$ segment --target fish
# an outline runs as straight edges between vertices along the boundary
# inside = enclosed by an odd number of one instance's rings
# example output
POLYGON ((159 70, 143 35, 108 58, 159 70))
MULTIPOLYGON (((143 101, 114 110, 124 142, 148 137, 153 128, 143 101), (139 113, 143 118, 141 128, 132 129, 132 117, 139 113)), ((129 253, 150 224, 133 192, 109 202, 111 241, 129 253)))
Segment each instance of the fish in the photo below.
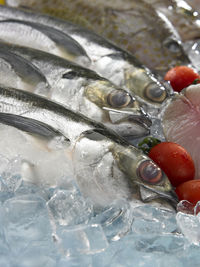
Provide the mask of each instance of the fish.
POLYGON ((28 47, 32 47, 44 51, 48 51, 51 53, 67 59, 71 59, 75 58, 76 62, 81 62, 86 65, 90 60, 87 55, 83 48, 73 39, 69 36, 56 29, 37 23, 27 22, 20 21, 20 20, 11 19, 7 20, 0 21, 0 38, 9 42, 17 44, 23 44, 28 47))
POLYGON ((118 1, 109 0, 109 1, 102 0, 94 1, 82 0, 64 1, 60 0, 54 1, 32 1, 30 2, 21 0, 17 2, 19 6, 31 7, 35 10, 62 18, 94 31, 111 41, 115 44, 134 55, 137 59, 154 72, 163 75, 173 66, 182 64, 182 65, 190 63, 183 49, 181 39, 178 33, 167 18, 167 17, 157 13, 152 7, 143 1, 134 0, 118 1))
MULTIPOLYGON (((0 9, 0 20, 12 19, 14 18, 18 20, 28 21, 33 23, 37 22, 41 24, 61 31, 68 35, 81 45, 86 52, 90 60, 90 64, 86 67, 94 70, 100 75, 108 79, 118 86, 119 86, 126 90, 133 95, 149 110, 153 109, 155 110, 160 108, 162 104, 167 98, 169 94, 168 92, 168 88, 159 81, 159 77, 155 76, 149 69, 138 61, 134 56, 122 49, 121 49, 104 38, 91 31, 69 22, 57 19, 47 15, 43 15, 25 10, 12 8, 11 7, 1 6, 0 9)), ((75 58, 70 58, 70 60, 83 66, 80 62, 76 62, 75 58)))
POLYGON ((66 145, 71 153, 77 182, 83 195, 92 199, 96 206, 101 206, 110 203, 116 199, 124 198, 128 200, 133 199, 137 199, 144 202, 160 202, 171 207, 175 207, 178 201, 173 189, 167 177, 162 171, 149 157, 115 133, 101 124, 91 120, 84 116, 76 112, 76 113, 59 104, 35 94, 21 90, 12 88, 0 87, 0 122, 7 125, 12 126, 30 133, 39 134, 45 133, 46 136, 63 136, 66 145))
POLYGON ((184 42, 194 40, 200 38, 200 27, 199 20, 200 18, 196 11, 184 1, 168 0, 144 0, 149 4, 159 13, 159 12, 164 16, 171 22, 173 26, 178 32, 183 43, 184 42))
POLYGON ((190 154, 194 162, 195 166, 195 179, 199 179, 200 175, 200 167, 199 156, 200 142, 199 144, 200 136, 199 134, 200 132, 199 116, 200 110, 200 85, 191 85, 179 93, 175 94, 171 99, 169 99, 167 104, 165 108, 162 113, 162 124, 163 132, 167 141, 169 141, 177 143, 184 147, 190 154))
POLYGON ((8 77, 9 70, 0 69, 0 78, 5 76, 5 80, 1 79, 1 84, 8 86, 12 86, 15 82, 16 76, 13 77, 13 70, 17 77, 20 76, 20 80, 25 81, 29 78, 30 82, 30 87, 28 83, 24 85, 20 83, 17 89, 29 90, 36 93, 58 102, 69 108, 79 112, 97 121, 104 123, 107 127, 111 128, 124 137, 131 139, 137 137, 146 135, 150 133, 151 120, 140 106, 139 102, 126 91, 116 86, 109 81, 101 77, 93 71, 72 63, 66 60, 48 53, 33 49, 0 43, 0 63, 2 58, 6 60, 6 64, 13 67, 11 72, 8 77), (29 64, 39 71, 42 77, 38 82, 36 87, 35 73, 30 69, 29 64), (43 85, 43 76, 47 85, 48 87, 43 85), (24 72, 19 75, 19 70, 24 70, 24 72))

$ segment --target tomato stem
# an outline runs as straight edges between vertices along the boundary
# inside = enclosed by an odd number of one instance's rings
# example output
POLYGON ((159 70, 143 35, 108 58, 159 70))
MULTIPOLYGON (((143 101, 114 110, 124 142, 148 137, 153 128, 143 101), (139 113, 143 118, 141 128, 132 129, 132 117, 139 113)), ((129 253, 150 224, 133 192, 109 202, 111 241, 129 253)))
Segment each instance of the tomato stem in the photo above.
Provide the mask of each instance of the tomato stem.
POLYGON ((192 84, 196 84, 200 83, 200 79, 198 78, 196 78, 192 83, 192 84))
POLYGON ((151 149, 152 148, 156 145, 162 142, 158 139, 151 136, 150 136, 145 138, 138 144, 138 148, 144 152, 146 154, 148 154, 151 149))

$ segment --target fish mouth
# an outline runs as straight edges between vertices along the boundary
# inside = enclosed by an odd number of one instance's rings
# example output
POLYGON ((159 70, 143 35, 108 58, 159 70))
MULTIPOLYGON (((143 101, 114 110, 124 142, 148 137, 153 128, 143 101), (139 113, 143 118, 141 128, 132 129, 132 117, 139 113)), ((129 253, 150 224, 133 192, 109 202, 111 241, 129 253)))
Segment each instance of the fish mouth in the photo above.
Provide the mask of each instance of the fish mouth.
POLYGON ((143 128, 147 130, 148 129, 149 131, 149 128, 152 124, 152 122, 147 113, 141 108, 135 110, 129 109, 118 110, 113 108, 103 107, 104 110, 108 111, 109 117, 112 123, 117 124, 119 124, 123 122, 127 122, 133 124, 137 124, 141 126, 143 128))
POLYGON ((142 125, 144 125, 144 126, 149 128, 152 124, 152 122, 150 118, 146 112, 145 113, 144 109, 140 108, 140 114, 133 114, 128 117, 129 119, 129 121, 137 122, 142 125))
POLYGON ((172 206, 172 208, 176 210, 177 205, 179 202, 178 198, 176 194, 173 189, 167 192, 158 191, 145 185, 141 185, 140 183, 140 196, 142 201, 145 202, 150 202, 156 200, 163 200, 172 206))

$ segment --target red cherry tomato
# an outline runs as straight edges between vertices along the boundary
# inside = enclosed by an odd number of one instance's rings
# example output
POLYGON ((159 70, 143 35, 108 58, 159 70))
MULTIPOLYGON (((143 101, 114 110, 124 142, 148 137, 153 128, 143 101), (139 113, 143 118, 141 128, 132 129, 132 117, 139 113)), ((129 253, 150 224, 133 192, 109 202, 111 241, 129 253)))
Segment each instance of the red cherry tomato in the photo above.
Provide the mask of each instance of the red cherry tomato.
POLYGON ((186 200, 190 202, 195 205, 199 200, 200 202, 200 180, 193 180, 180 184, 175 190, 179 198, 179 200, 186 200))
POLYGON ((163 170, 168 177, 172 185, 176 187, 177 186, 182 183, 193 179, 195 174, 195 170, 194 163, 189 153, 181 146, 175 143, 169 142, 162 142, 151 149, 149 153, 149 157, 155 162, 157 163, 159 167, 163 170))
POLYGON ((180 92, 183 88, 185 88, 190 85, 195 81, 197 83, 199 83, 200 81, 200 76, 192 69, 186 66, 178 66, 169 70, 166 74, 164 78, 166 80, 170 81, 170 83, 174 91, 180 92))

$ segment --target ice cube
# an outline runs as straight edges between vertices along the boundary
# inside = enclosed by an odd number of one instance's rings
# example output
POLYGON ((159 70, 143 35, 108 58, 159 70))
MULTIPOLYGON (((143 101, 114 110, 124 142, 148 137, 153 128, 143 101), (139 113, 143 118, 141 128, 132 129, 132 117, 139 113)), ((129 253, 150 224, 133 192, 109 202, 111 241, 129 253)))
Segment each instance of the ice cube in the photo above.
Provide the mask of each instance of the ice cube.
POLYGON ((94 255, 93 260, 94 266, 97 267, 105 266, 118 267, 131 266, 129 267, 136 266, 148 267, 153 266, 157 267, 164 266, 168 266, 167 264, 171 263, 171 266, 182 266, 181 261, 174 256, 173 252, 167 253, 161 250, 157 250, 147 251, 140 249, 139 251, 136 243, 140 240, 140 236, 136 237, 131 234, 116 242, 112 242, 107 250, 102 254, 98 254, 94 255), (173 263, 176 264, 178 265, 173 265, 173 263))
MULTIPOLYGON (((42 197, 43 198, 47 201, 49 201, 54 195, 57 191, 62 189, 62 187, 56 188, 58 187, 41 187, 31 183, 30 182, 22 181, 22 183, 18 189, 16 190, 15 195, 18 196, 33 194, 35 194, 42 197)), ((74 185, 74 181, 70 180, 69 183, 67 182, 68 187, 71 192, 75 192, 77 189, 78 188, 74 185)))
POLYGON ((152 235, 154 234, 158 234, 174 232, 175 231, 177 227, 176 222, 176 213, 170 210, 167 210, 155 207, 153 205, 145 204, 141 204, 140 206, 133 208, 133 215, 135 219, 133 223, 133 231, 139 234, 143 235, 144 233, 152 235))
POLYGON ((182 266, 187 267, 187 266, 196 267, 200 266, 199 250, 199 246, 197 246, 193 244, 187 244, 182 252, 176 255, 182 263, 182 266))
POLYGON ((78 191, 57 190, 50 200, 49 200, 47 204, 50 211, 54 219, 58 224, 63 225, 74 225, 83 223, 88 221, 91 216, 92 216, 93 212, 93 208, 91 204, 87 200, 82 197, 78 191))
POLYGON ((150 252, 162 252, 167 254, 168 253, 172 253, 180 251, 184 248, 184 244, 185 244, 184 240, 181 236, 174 234, 164 234, 148 236, 145 236, 145 233, 144 236, 135 236, 135 247, 137 251, 150 252))
POLYGON ((96 215, 91 221, 92 223, 101 224, 102 227, 106 236, 109 241, 117 241, 124 236, 128 234, 128 233, 131 229, 131 226, 133 221, 133 217, 130 209, 128 203, 119 201, 112 206, 106 209, 102 212, 96 215))
POLYGON ((49 267, 57 267, 56 260, 57 254, 53 251, 56 250, 53 243, 51 242, 44 242, 40 241, 42 242, 33 242, 28 245, 18 256, 15 260, 14 262, 14 266, 21 267, 34 267, 38 266, 49 267))
POLYGON ((200 213, 200 201, 198 201, 195 206, 194 209, 194 215, 196 215, 200 213))
POLYGON ((58 243, 59 245, 60 250, 68 257, 82 254, 93 254, 98 253, 105 250, 108 246, 108 243, 102 228, 101 226, 96 224, 87 225, 81 224, 83 225, 79 225, 67 227, 60 227, 57 231, 57 235, 59 239, 58 243))
POLYGON ((79 266, 84 267, 93 267, 94 265, 92 263, 92 259, 90 255, 79 255, 81 256, 73 257, 61 258, 58 262, 56 266, 57 267, 81 267, 79 266))
POLYGON ((157 267, 166 267, 170 266, 183 267, 182 263, 174 256, 172 255, 163 254, 159 253, 160 254, 152 253, 153 254, 146 253, 136 252, 128 248, 124 248, 123 250, 118 253, 117 252, 109 265, 111 267, 125 267, 123 266, 130 267, 136 266, 147 267, 152 267, 150 266, 157 267))
POLYGON ((20 196, 12 198, 4 202, 3 207, 3 225, 5 236, 6 241, 13 252, 17 254, 28 246, 34 241, 44 241, 51 242, 51 229, 47 210, 45 201, 40 197, 36 195, 28 195, 26 196, 20 196))
POLYGON ((187 200, 183 200, 179 202, 177 206, 177 212, 181 212, 189 214, 194 214, 194 205, 188 201, 187 200))
POLYGON ((5 169, 1 174, 1 191, 11 192, 15 192, 20 186, 22 182, 21 171, 21 160, 18 156, 17 158, 14 158, 9 161, 5 169))
MULTIPOLYGON (((34 194, 42 196, 46 193, 44 193, 45 189, 43 188, 41 188, 37 186, 36 185, 29 182, 22 181, 22 182, 19 188, 16 190, 15 195, 15 196, 30 195, 28 194, 32 195, 34 194)), ((48 190, 50 190, 49 188, 48 190)))
POLYGON ((191 243, 196 245, 200 245, 200 214, 199 214, 196 216, 190 215, 192 214, 187 214, 180 212, 178 212, 176 216, 177 223, 181 231, 184 235, 189 241, 191 243))
POLYGON ((12 198, 14 196, 14 192, 10 192, 2 191, 4 192, 0 191, 0 202, 2 203, 6 201, 8 199, 12 198))
POLYGON ((13 192, 17 190, 17 189, 20 185, 22 181, 21 174, 21 161, 19 157, 13 158, 9 160, 8 158, 1 154, 0 155, 0 191, 3 192, 13 192))
MULTIPOLYGON (((111 262, 113 262, 113 260, 119 252, 123 250, 126 245, 123 238, 118 241, 114 242, 110 242, 108 248, 104 251, 103 252, 92 255, 92 258, 93 266, 98 267, 107 266, 111 266, 111 262)), ((134 249, 131 253, 131 256, 134 252, 134 249)), ((126 266, 125 264, 124 266, 126 266)))
POLYGON ((10 262, 10 259, 8 255, 7 257, 5 256, 2 257, 1 255, 0 260, 0 266, 5 267, 13 267, 10 262))
POLYGON ((164 227, 164 225, 160 221, 156 219, 152 220, 146 220, 142 218, 138 219, 136 219, 134 220, 132 229, 133 231, 134 232, 138 234, 144 234, 149 235, 156 234, 160 232, 161 233, 165 230, 164 227))

